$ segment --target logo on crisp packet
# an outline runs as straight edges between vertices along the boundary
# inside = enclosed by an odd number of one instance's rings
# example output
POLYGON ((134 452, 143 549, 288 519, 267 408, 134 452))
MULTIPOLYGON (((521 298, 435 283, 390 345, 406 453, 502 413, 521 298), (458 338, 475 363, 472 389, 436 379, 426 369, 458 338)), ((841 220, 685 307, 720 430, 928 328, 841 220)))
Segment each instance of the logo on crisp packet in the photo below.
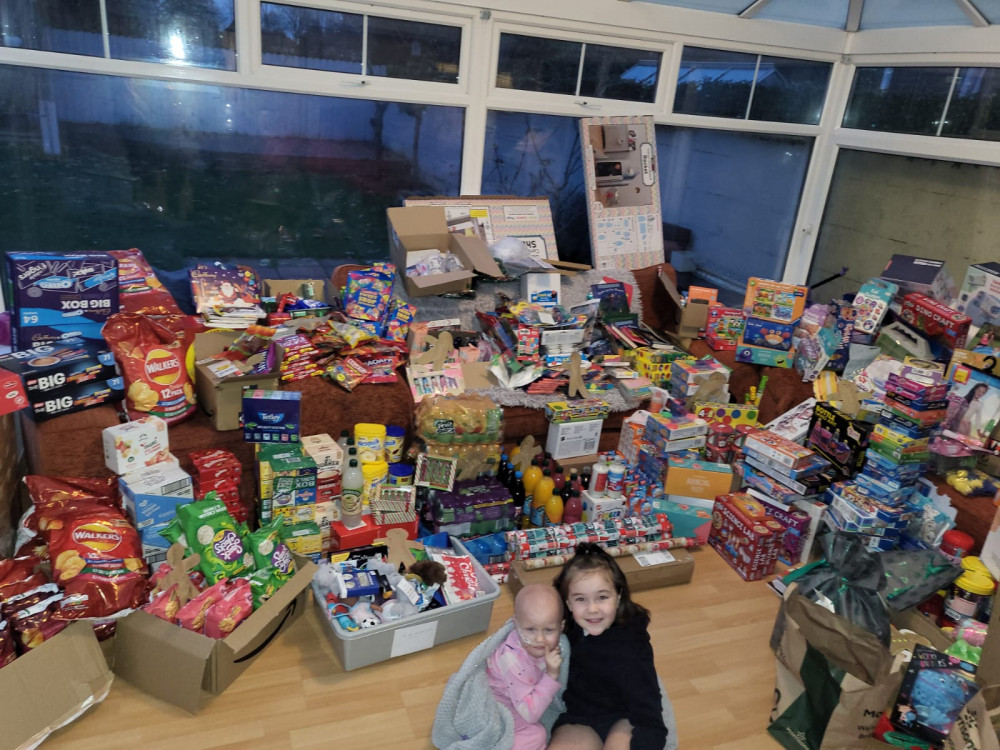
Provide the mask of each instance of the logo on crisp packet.
POLYGON ((228 563, 234 562, 243 556, 244 552, 243 546, 239 537, 234 531, 226 529, 218 532, 213 541, 213 551, 218 559, 223 562, 228 563))
POLYGON ((277 545, 274 553, 271 559, 272 564, 278 573, 284 575, 290 574, 292 570, 293 559, 290 550, 285 544, 282 543, 277 545))
POLYGON ((277 424, 281 422, 284 418, 284 414, 279 412, 280 413, 260 413, 260 421, 271 424, 277 424))

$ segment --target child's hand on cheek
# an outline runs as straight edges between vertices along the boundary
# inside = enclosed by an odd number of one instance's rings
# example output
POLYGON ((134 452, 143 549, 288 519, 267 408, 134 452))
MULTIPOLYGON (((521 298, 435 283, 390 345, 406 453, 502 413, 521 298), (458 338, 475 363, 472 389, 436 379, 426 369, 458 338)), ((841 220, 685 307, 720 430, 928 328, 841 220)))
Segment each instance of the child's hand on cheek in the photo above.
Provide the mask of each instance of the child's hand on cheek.
POLYGON ((546 669, 546 673, 553 679, 558 679, 560 669, 563 659, 558 643, 554 648, 547 650, 545 655, 546 669))

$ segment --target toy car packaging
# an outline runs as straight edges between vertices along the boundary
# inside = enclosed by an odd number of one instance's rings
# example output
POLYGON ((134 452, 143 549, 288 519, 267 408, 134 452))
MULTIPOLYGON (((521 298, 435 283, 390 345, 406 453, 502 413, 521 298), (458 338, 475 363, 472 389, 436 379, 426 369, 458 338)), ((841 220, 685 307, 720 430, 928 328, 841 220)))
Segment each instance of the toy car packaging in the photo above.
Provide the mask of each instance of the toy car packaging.
POLYGON ((65 512, 51 522, 49 529, 49 548, 53 580, 64 587, 65 597, 60 603, 58 615, 61 619, 73 619, 109 616, 124 609, 136 608, 141 604, 145 593, 147 568, 142 556, 140 535, 118 510, 102 506, 88 508, 65 512))
POLYGON ((151 415, 160 417, 170 425, 192 416, 196 407, 194 386, 185 364, 191 333, 183 328, 183 316, 171 316, 156 320, 143 315, 119 313, 108 320, 101 331, 114 352, 125 381, 126 395, 126 409, 130 419, 151 415))

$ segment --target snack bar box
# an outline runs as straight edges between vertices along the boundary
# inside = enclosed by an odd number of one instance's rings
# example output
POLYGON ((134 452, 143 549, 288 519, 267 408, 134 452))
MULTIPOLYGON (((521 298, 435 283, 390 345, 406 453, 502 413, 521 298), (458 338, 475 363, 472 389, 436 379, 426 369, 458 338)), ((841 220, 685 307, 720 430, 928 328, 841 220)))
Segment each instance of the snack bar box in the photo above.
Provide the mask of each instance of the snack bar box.
MULTIPOLYGON (((470 556, 477 577, 479 596, 471 600, 438 608, 392 622, 352 632, 346 631, 327 617, 323 595, 314 589, 314 603, 319 609, 319 626, 330 643, 345 671, 349 671, 432 647, 443 643, 487 630, 495 601, 499 595, 499 586, 476 559, 470 556)), ((470 554, 460 541, 452 537, 451 544, 458 554, 470 554)))

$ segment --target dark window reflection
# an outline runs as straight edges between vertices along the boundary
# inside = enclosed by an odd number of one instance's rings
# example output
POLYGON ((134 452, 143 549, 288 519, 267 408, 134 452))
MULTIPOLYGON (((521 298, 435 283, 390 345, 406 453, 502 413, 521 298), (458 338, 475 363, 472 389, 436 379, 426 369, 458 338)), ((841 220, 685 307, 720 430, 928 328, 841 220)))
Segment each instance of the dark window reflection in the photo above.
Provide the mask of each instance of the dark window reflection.
POLYGON ((1000 68, 962 68, 950 101, 942 133, 946 136, 963 137, 985 140, 1000 140, 1000 68))
POLYGON ((828 63, 779 57, 761 56, 754 90, 749 119, 818 125, 822 112, 832 65, 828 63))
POLYGON ((6 248, 46 250, 139 247, 161 268, 178 268, 190 257, 348 258, 371 260, 387 258, 385 210, 413 194, 458 194, 464 113, 461 108, 348 99, 0 66, 0 209, 6 248))
POLYGON ((501 34, 496 83, 496 87, 561 94, 575 94, 582 47, 581 43, 575 42, 512 34, 501 34))
POLYGON ((650 103, 654 101, 661 57, 661 53, 600 45, 588 44, 585 52, 582 78, 579 92, 581 96, 592 96, 650 103))
POLYGON ((360 74, 362 70, 363 15, 304 8, 272 3, 261 3, 262 60, 263 64, 360 74))
POLYGON ((674 107, 674 113, 745 119, 757 63, 757 55, 684 46, 678 78, 674 107))
POLYGON ((155 62, 231 70, 236 70, 234 0, 106 0, 111 58, 155 62))
POLYGON ((559 255, 564 260, 590 262, 591 257, 579 135, 579 122, 577 118, 512 112, 489 111, 487 123, 481 192, 485 195, 507 194, 525 196, 549 196, 559 255))
POLYGON ((843 122, 844 127, 872 130, 919 134, 937 134, 954 73, 954 68, 930 68, 878 67, 874 68, 860 68, 856 71, 852 90, 843 122))
POLYGON ((368 48, 367 73, 376 76, 454 83, 458 80, 459 57, 461 42, 461 28, 434 24, 370 16, 368 20, 368 48))
POLYGON ((0 4, 0 46, 92 56, 104 57, 99 0, 81 0, 77 2, 67 2, 63 0, 3 0, 0 4))

